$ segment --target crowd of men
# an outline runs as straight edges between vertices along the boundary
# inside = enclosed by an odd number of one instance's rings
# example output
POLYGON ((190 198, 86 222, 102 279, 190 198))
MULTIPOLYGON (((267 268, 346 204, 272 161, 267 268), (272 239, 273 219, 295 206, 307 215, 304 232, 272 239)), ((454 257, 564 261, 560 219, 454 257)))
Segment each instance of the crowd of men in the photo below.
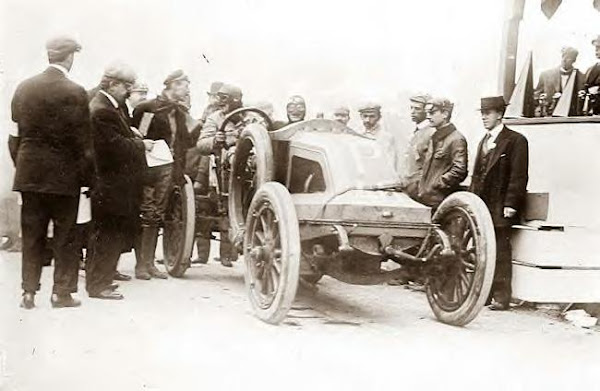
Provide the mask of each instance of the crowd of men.
MULTIPOLYGON (((575 48, 567 46, 562 48, 560 64, 556 67, 547 70, 541 73, 538 84, 534 92, 534 117, 552 116, 561 97, 567 93, 571 93, 568 111, 568 116, 595 115, 600 114, 600 63, 596 62, 584 73, 575 67, 579 51, 575 48), (572 85, 572 90, 567 91, 569 85, 572 85)), ((600 35, 592 40, 596 58, 600 61, 600 35)))
MULTIPOLYGON (((54 225, 54 283, 51 300, 53 307, 77 307, 81 302, 71 295, 76 292, 82 242, 76 222, 81 188, 90 187, 93 218, 86 262, 86 289, 89 297, 112 300, 124 299, 116 282, 132 278, 116 271, 120 255, 133 249, 136 255, 135 276, 139 280, 164 279, 168 276, 156 267, 155 258, 159 230, 164 224, 169 198, 174 185, 182 184, 185 173, 192 176, 196 193, 206 194, 212 186, 209 173, 214 155, 236 144, 239 131, 232 122, 219 132, 227 115, 242 106, 242 91, 234 85, 216 82, 210 86, 208 104, 199 122, 190 120, 190 82, 183 70, 174 71, 165 78, 163 92, 154 99, 147 100, 148 87, 137 82, 135 72, 125 64, 112 65, 106 69, 98 86, 88 92, 67 77, 80 46, 72 37, 58 37, 47 42, 49 66, 44 72, 20 83, 12 100, 12 117, 19 129, 19 143, 15 158, 16 169, 14 189, 22 194, 22 224, 23 246, 21 306, 28 309, 35 307, 35 294, 39 289, 46 235, 50 220, 54 225), (165 142, 173 155, 173 163, 148 167, 145 155, 159 142, 165 142)), ((422 94, 410 98, 410 109, 415 128, 405 154, 396 151, 393 131, 382 126, 381 105, 369 102, 358 109, 364 135, 373 138, 396 164, 400 159, 406 170, 399 177, 399 187, 416 200, 435 209, 451 193, 457 190, 468 174, 468 142, 451 121, 454 105, 447 98, 435 98, 422 94)), ((509 306, 511 271, 510 226, 517 221, 523 206, 528 178, 528 148, 526 138, 502 125, 502 118, 507 104, 501 96, 481 99, 481 114, 486 133, 479 145, 470 187, 488 206, 496 229, 498 254, 491 304, 494 309, 505 309, 509 306)), ((306 119, 306 101, 300 96, 292 96, 287 103, 287 121, 272 121, 275 129, 306 119)), ((208 262, 212 226, 199 224, 197 263, 208 262)), ((224 266, 230 266, 237 256, 223 228, 219 259, 224 266)), ((349 107, 337 107, 333 113, 333 119, 347 125, 350 119, 349 107)), ((273 107, 265 103, 257 105, 272 117, 273 107)))

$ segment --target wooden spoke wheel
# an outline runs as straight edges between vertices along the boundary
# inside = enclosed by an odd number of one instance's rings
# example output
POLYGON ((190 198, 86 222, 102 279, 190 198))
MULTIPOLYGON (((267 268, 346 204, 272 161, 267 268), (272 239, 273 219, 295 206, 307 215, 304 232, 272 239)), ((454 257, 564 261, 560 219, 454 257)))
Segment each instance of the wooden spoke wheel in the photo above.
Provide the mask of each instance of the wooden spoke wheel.
POLYGON ((176 186, 170 198, 165 220, 163 231, 163 241, 164 263, 166 269, 169 274, 174 277, 182 277, 190 265, 190 260, 193 248, 195 225, 195 201, 192 183, 189 177, 185 176, 185 183, 181 186, 176 186))
POLYGON ((495 234, 491 217, 486 206, 480 198, 473 194, 464 192, 452 193, 444 200, 433 217, 433 221, 440 225, 440 233, 434 236, 432 243, 436 249, 433 258, 433 268, 437 271, 429 275, 426 292, 429 303, 436 317, 444 323, 461 326, 465 325, 474 319, 483 307, 491 289, 495 266, 496 253, 495 234))
POLYGON ((289 193, 283 185, 273 182, 269 182, 260 187, 252 201, 247 219, 247 227, 243 245, 246 268, 245 279, 250 301, 256 315, 265 322, 276 324, 282 321, 291 307, 296 294, 299 279, 300 263, 300 243, 299 226, 294 206, 289 193))
POLYGON ((266 129, 261 124, 249 124, 244 129, 237 144, 232 164, 232 171, 230 175, 228 204, 230 224, 232 233, 232 239, 235 244, 240 244, 243 236, 246 219, 251 202, 257 190, 264 184, 274 179, 274 173, 273 152, 270 138, 266 129))

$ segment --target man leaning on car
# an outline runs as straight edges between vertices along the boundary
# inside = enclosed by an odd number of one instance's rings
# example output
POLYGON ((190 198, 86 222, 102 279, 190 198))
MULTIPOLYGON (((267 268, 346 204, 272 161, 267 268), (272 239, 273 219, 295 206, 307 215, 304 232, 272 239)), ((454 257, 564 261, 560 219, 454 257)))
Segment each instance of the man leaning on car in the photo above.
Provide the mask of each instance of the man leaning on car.
POLYGON ((427 115, 431 125, 435 130, 432 134, 423 164, 423 173, 419 184, 417 201, 436 209, 446 196, 458 190, 459 184, 467 177, 468 169, 468 163, 467 142, 465 138, 450 121, 453 109, 453 103, 444 98, 434 98, 429 101, 426 107, 427 115))

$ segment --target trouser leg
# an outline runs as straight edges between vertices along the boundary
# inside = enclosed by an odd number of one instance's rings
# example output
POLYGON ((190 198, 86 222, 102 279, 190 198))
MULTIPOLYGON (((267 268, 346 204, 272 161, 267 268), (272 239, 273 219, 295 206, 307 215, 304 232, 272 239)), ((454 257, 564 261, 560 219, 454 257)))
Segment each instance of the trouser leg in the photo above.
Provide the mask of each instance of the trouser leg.
POLYGON ((496 245, 497 249, 496 264, 492 293, 494 300, 503 304, 509 304, 512 294, 511 282, 512 278, 512 249, 510 239, 511 227, 496 227, 496 245))
POLYGON ((40 289, 40 279, 44 258, 47 232, 50 219, 50 213, 45 204, 45 194, 24 192, 22 194, 21 222, 22 238, 22 290, 33 293, 40 289))
POLYGON ((232 244, 229 238, 227 231, 220 231, 220 258, 227 258, 233 261, 237 258, 232 244))
POLYGON ((91 296, 99 293, 110 286, 112 282, 124 243, 124 238, 120 218, 116 217, 111 217, 100 221, 96 221, 94 231, 94 239, 93 248, 91 255, 86 264, 86 289, 91 296))
POLYGON ((80 253, 79 242, 77 239, 77 227, 76 222, 79 199, 77 196, 53 196, 51 201, 52 213, 52 217, 54 224, 54 239, 53 237, 55 258, 54 279, 53 293, 61 295, 77 292, 78 275, 80 258, 80 253))

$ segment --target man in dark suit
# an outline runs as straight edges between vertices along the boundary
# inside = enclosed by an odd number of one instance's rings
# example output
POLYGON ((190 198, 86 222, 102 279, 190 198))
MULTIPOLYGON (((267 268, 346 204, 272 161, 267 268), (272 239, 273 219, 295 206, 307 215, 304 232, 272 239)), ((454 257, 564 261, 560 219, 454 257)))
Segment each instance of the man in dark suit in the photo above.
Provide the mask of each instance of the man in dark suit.
MULTIPOLYGON (((574 67, 578 54, 577 49, 570 47, 564 47, 561 51, 561 62, 560 66, 542 72, 535 92, 538 94, 545 94, 547 101, 552 102, 559 99, 561 94, 565 93, 565 90, 571 78, 574 78, 574 88, 571 92, 571 106, 569 112, 570 116, 578 115, 578 101, 577 96, 578 92, 584 88, 585 77, 581 71, 574 67)), ((554 109, 553 104, 549 108, 554 109)), ((550 116, 551 110, 548 114, 550 116)))
POLYGON ((89 185, 92 171, 89 129, 89 115, 86 91, 67 77, 72 66, 75 53, 82 48, 74 39, 67 37, 58 37, 48 41, 46 45, 50 66, 42 73, 26 80, 19 85, 12 100, 12 120, 18 124, 20 141, 16 159, 16 169, 13 190, 20 192, 22 197, 21 222, 23 238, 22 287, 24 292, 21 306, 28 309, 33 308, 35 293, 40 287, 40 275, 43 262, 45 241, 50 220, 54 222, 54 242, 55 264, 53 293, 51 299, 53 307, 77 307, 81 302, 70 295, 77 291, 77 284, 79 260, 74 239, 80 187, 89 185))
POLYGON ((592 99, 590 99, 588 110, 588 114, 600 114, 600 98, 598 94, 599 89, 600 85, 600 36, 597 36, 592 42, 595 48, 595 55, 598 60, 598 62, 589 68, 586 73, 585 78, 585 87, 587 87, 587 92, 593 95, 592 99))
POLYGON ((113 282, 120 254, 131 250, 137 227, 142 188, 142 174, 145 167, 145 150, 152 149, 153 141, 136 138, 129 125, 129 119, 125 114, 125 102, 135 80, 135 74, 126 64, 116 64, 107 68, 103 75, 99 90, 90 103, 90 107, 93 141, 96 154, 97 182, 92 195, 92 209, 94 217, 94 223, 91 253, 86 265, 86 288, 90 297, 102 299, 120 300, 124 297, 116 290, 117 286, 113 282))
POLYGON ((497 310, 508 310, 511 297, 512 259, 512 251, 510 241, 511 226, 519 221, 519 215, 523 209, 528 179, 528 142, 524 136, 511 130, 502 124, 502 119, 506 106, 503 96, 482 98, 481 103, 481 112, 483 123, 487 133, 479 145, 470 190, 481 198, 489 208, 495 229, 497 251, 495 275, 491 293, 493 300, 491 308, 497 310))

